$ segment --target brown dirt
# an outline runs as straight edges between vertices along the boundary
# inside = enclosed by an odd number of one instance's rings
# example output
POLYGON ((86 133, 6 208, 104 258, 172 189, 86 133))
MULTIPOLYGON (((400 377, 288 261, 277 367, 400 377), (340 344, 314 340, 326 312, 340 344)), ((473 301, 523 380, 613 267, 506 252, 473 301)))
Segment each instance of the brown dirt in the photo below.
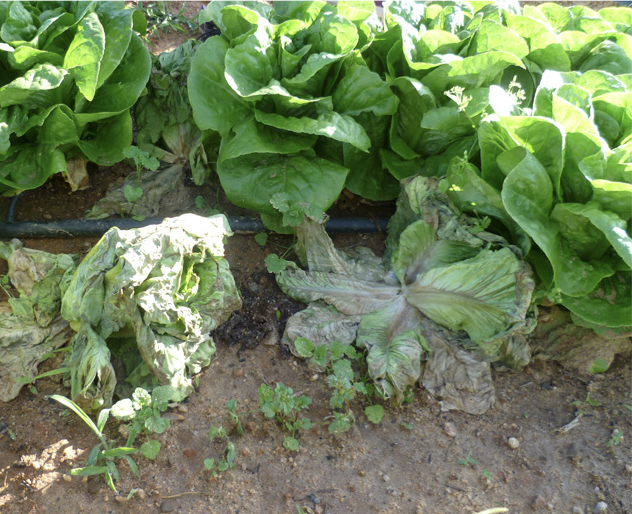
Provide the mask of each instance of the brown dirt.
MULTIPOLYGON (((436 400, 419 388, 412 403, 388 409, 380 425, 372 425, 362 414, 365 405, 360 400, 351 404, 358 423, 347 433, 334 436, 327 432, 330 392, 322 375, 315 375, 278 345, 286 319, 302 306, 282 295, 262 262, 269 252, 282 253, 292 242, 288 236, 271 236, 264 248, 255 243, 252 235, 237 235, 228 240, 226 254, 244 299, 244 307, 214 334, 218 349, 217 359, 199 375, 199 386, 182 408, 173 408, 171 429, 156 437, 163 446, 155 462, 136 455, 141 477, 135 477, 125 463, 119 465, 118 496, 108 489, 100 476, 85 480, 67 475, 72 467, 82 466, 97 439, 78 418, 44 395, 69 393, 56 376, 36 381, 37 395, 25 387, 14 401, 0 405, 0 513, 132 512, 233 513, 296 513, 299 506, 307 513, 463 513, 504 506, 512 513, 591 513, 599 501, 607 503, 606 514, 632 512, 631 372, 629 359, 618 359, 607 373, 586 378, 568 373, 556 363, 535 362, 519 374, 493 373, 498 399, 496 406, 483 416, 441 411, 436 400), (258 408, 258 386, 280 382, 314 399, 307 413, 316 426, 300 437, 300 451, 291 454, 281 446, 285 434, 277 425, 254 413, 243 416, 245 436, 230 435, 236 446, 236 467, 215 478, 204 468, 204 458, 221 458, 223 444, 208 441, 210 425, 232 427, 223 404, 234 397, 241 413, 258 408), (565 434, 556 431, 576 417, 572 402, 588 396, 602 405, 586 406, 577 426, 565 434), (614 429, 625 435, 617 445, 611 444, 614 429), (508 438, 517 438, 520 447, 511 449, 508 438), (134 489, 142 490, 128 500, 127 495, 134 489), (458 464, 469 456, 471 465, 458 464)), ((17 220, 79 218, 105 193, 109 184, 132 170, 122 164, 110 169, 90 168, 91 189, 71 195, 69 186, 59 176, 20 199, 17 220)), ((26 246, 56 253, 86 253, 99 238, 23 240, 26 246)), ((382 252, 383 235, 334 235, 335 244, 343 248, 361 244, 382 252)), ((343 198, 332 212, 336 215, 365 215, 376 211, 351 196, 343 198)), ((191 190, 230 214, 241 214, 217 193, 217 184, 191 190)), ((125 441, 111 421, 105 432, 121 446, 125 441)), ((41 372, 60 366, 60 360, 49 360, 41 366, 41 372)), ((387 215, 393 204, 377 206, 387 215)), ((0 214, 5 211, 8 200, 0 200, 0 214)), ((0 259, 0 275, 7 273, 5 263, 0 259)), ((163 35, 161 45, 173 44, 163 35)))

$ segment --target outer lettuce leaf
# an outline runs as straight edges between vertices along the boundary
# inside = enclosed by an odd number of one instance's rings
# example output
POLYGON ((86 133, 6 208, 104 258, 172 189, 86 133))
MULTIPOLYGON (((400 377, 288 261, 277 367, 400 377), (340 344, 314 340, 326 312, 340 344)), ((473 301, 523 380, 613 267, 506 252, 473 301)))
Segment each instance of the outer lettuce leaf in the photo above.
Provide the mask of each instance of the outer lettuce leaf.
POLYGON ((400 236, 399 246, 394 251, 392 261, 393 270, 402 285, 410 286, 417 280, 418 276, 434 268, 445 266, 475 256, 478 250, 466 244, 457 241, 441 240, 436 240, 433 228, 423 220, 419 220, 407 226, 400 236))
POLYGON ((105 341, 87 324, 83 324, 71 341, 71 353, 64 365, 70 368, 71 382, 71 397, 84 411, 89 413, 96 412, 112 404, 112 400, 116 383, 115 371, 110 361, 111 353, 105 341))
POLYGON ((344 158, 344 165, 350 170, 345 186, 352 192, 368 199, 379 201, 392 199, 396 197, 399 189, 398 183, 388 171, 383 167, 379 149, 384 146, 388 138, 389 128, 389 119, 385 116, 376 116, 368 111, 359 115, 356 119, 365 129, 371 141, 371 147, 369 155, 348 144, 343 144, 344 158))
POLYGON ((398 298, 400 291, 398 287, 388 284, 373 282, 362 281, 357 278, 345 275, 314 271, 292 270, 294 271, 282 271, 277 274, 277 282, 283 291, 293 298, 304 303, 309 303, 319 300, 323 300, 327 303, 334 306, 339 312, 348 315, 368 314, 372 312, 386 308, 398 298))
POLYGON ((7 260, 8 268, 8 276, 12 284, 20 294, 19 298, 9 298, 9 304, 14 315, 34 321, 39 327, 48 327, 59 314, 61 303, 61 298, 65 292, 76 267, 78 255, 62 254, 56 255, 41 251, 23 248, 22 243, 17 239, 8 244, 0 242, 0 258, 7 260))
MULTIPOLYGON (((418 279, 404 290, 404 294, 409 302, 434 321, 455 331, 465 330, 474 342, 495 338, 509 327, 524 324, 526 311, 529 306, 531 297, 530 293, 522 297, 517 294, 517 276, 524 272, 523 264, 515 258, 509 249, 504 249, 497 252, 481 251, 476 257, 446 266, 434 268, 419 274, 418 279)), ((406 237, 406 230, 401 236, 406 237)))
POLYGON ((199 128, 203 130, 212 129, 223 135, 227 134, 231 127, 244 120, 250 115, 250 108, 248 103, 237 94, 228 84, 224 75, 225 69, 224 61, 229 45, 219 35, 208 39, 197 51, 192 62, 188 83, 188 91, 195 121, 199 128), (213 91, 212 95, 207 93, 213 91))
POLYGON ((223 187, 229 199, 236 204, 266 214, 274 215, 276 212, 269 200, 276 194, 285 193, 295 204, 303 202, 324 211, 337 199, 344 186, 348 170, 330 161, 316 157, 305 151, 288 155, 256 153, 221 162, 218 166, 218 174, 223 187), (322 184, 327 184, 327 188, 323 188, 322 184))
POLYGON ((510 53, 496 50, 453 61, 448 64, 443 64, 426 76, 424 81, 437 97, 452 87, 458 86, 468 89, 492 84, 506 67, 513 66, 524 67, 522 61, 510 53))
POLYGON ((321 114, 315 119, 304 116, 299 118, 293 117, 286 117, 273 113, 266 113, 259 111, 255 111, 256 120, 265 125, 297 133, 310 134, 327 137, 344 143, 348 143, 362 151, 368 152, 371 142, 363 127, 350 116, 345 115, 341 115, 336 112, 329 112, 321 114))
POLYGON ((320 302, 313 302, 305 309, 295 314, 289 318, 283 335, 283 342, 293 354, 302 357, 297 352, 294 343, 298 338, 305 338, 312 342, 315 347, 324 345, 328 346, 334 342, 350 345, 356 340, 360 316, 350 316, 339 313, 333 306, 320 302))
POLYGON ((413 386, 420 376, 421 371, 420 364, 423 353, 422 345, 425 341, 420 328, 420 314, 400 296, 397 300, 393 301, 385 308, 363 316, 358 329, 357 340, 358 346, 368 349, 367 362, 369 373, 380 391, 385 398, 392 398, 400 404, 403 399, 403 394, 408 386, 413 386))
POLYGON ((553 185, 547 172, 534 156, 522 148, 517 148, 504 154, 503 164, 508 176, 504 182, 501 194, 504 206, 509 214, 546 254, 553 268, 555 285, 565 294, 572 296, 581 296, 591 292, 602 279, 613 274, 613 267, 606 262, 596 261, 585 262, 578 258, 573 251, 561 238, 558 227, 549 219, 554 204, 553 185))
POLYGON ((395 113, 399 102, 397 98, 386 83, 375 73, 371 72, 365 65, 352 64, 344 76, 337 85, 332 95, 335 110, 343 115, 356 116, 364 112, 370 112, 377 116, 391 115, 395 113))
MULTIPOLYGON (((539 359, 559 361, 565 368, 572 370, 575 374, 590 375, 596 373, 603 373, 610 365, 617 354, 624 358, 629 355, 632 348, 632 327, 609 328, 600 323, 592 324, 563 309, 552 307, 545 320, 539 323, 534 334, 537 344, 534 348, 534 355, 539 359)), ((604 314, 604 311, 597 310, 595 314, 604 314)))
POLYGON ((507 212, 502 202, 500 191, 483 180, 480 176, 480 171, 473 165, 465 162, 461 159, 453 159, 446 176, 451 186, 447 193, 449 197, 462 212, 474 212, 499 220, 509 231, 515 244, 519 246, 525 256, 529 253, 531 242, 529 237, 507 212))
MULTIPOLYGON (((424 372, 421 383, 431 393, 441 398, 442 410, 458 409, 473 414, 482 414, 495 404, 495 395, 492 381, 490 364, 463 349, 450 344, 448 340, 449 334, 436 327, 431 326, 423 332, 426 334, 426 342, 431 351, 424 372)), ((429 326, 428 320, 424 325, 429 326)))
POLYGON ((621 271, 605 279, 586 297, 578 297, 562 296, 562 305, 570 310, 574 315, 591 324, 595 328, 609 328, 628 327, 625 329, 632 332, 632 314, 629 309, 632 302, 632 276, 629 271, 621 271))
POLYGON ((41 327, 34 321, 27 321, 21 317, 10 315, 5 312, 0 312, 0 401, 7 402, 17 397, 25 382, 15 380, 22 376, 31 379, 37 376, 37 367, 44 357, 52 351, 57 349, 68 343, 71 336, 68 323, 59 316, 46 327, 41 327))
POLYGON ((421 124, 425 113, 437 105, 433 93, 421 82, 409 77, 398 77, 390 82, 399 98, 399 106, 397 114, 393 118, 391 129, 390 140, 391 148, 403 158, 410 159, 417 157, 423 150, 422 137, 424 133, 421 124))
POLYGON ((251 157, 255 154, 277 154, 286 155, 308 150, 314 145, 316 137, 308 133, 292 132, 281 128, 277 129, 257 122, 253 116, 233 127, 233 135, 223 138, 218 159, 221 168, 223 162, 242 157, 251 157))
POLYGON ((79 22, 77 32, 69 47, 64 59, 63 67, 71 72, 80 91, 88 101, 92 101, 96 92, 101 60, 103 59, 106 38, 104 29, 96 13, 90 13, 79 22))

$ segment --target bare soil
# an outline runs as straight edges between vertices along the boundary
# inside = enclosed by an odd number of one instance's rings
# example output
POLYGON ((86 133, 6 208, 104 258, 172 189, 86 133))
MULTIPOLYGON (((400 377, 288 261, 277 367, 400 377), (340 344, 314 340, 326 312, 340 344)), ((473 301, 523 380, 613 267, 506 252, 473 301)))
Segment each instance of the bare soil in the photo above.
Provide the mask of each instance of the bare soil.
MULTIPOLYGON (((214 334, 218 350, 216 360, 200 374, 197 390, 183 404, 170 410, 171 428, 157 438, 163 446, 155 462, 136 455, 139 477, 122 461, 116 495, 99 476, 84 479, 68 475, 71 468, 83 466, 97 438, 76 416, 45 396, 49 394, 69 394, 57 376, 36 381, 37 395, 25 387, 14 401, 0 405, 0 513, 121 513, 125 512, 238 513, 297 513, 300 506, 306 513, 466 513, 504 506, 512 514, 539 512, 589 514, 606 505, 605 513, 632 513, 632 373, 629 359, 619 358, 603 375, 579 376, 554 363, 536 361, 519 374, 494 372, 498 402, 486 415, 474 416, 455 411, 442 412, 436 399, 417 388, 413 402, 397 408, 388 407, 380 425, 373 425, 362 414, 365 405, 360 400, 351 404, 358 423, 348 432, 332 436, 327 430, 331 392, 322 375, 312 373, 279 344, 285 321, 303 306, 285 297, 262 264, 267 253, 282 253, 291 243, 291 237, 272 235, 263 248, 249 235, 235 235, 227 241, 226 254, 244 299, 244 307, 214 334), (258 409, 257 389, 263 382, 273 386, 279 381, 314 400, 306 413, 316 426, 301 436, 299 452, 291 453, 282 447, 285 431, 256 412, 242 417, 246 435, 229 434, 236 447, 236 467, 215 477, 204 468, 204 458, 221 459, 224 443, 208 441, 211 424, 232 428, 224 406, 229 399, 238 400, 238 413, 258 409), (578 408, 571 403, 589 396, 601 405, 584 405, 577 426, 566 432, 558 431, 574 419, 578 408), (508 438, 515 438, 519 445, 512 449, 508 438)), ((123 164, 109 169, 91 168, 89 190, 70 194, 70 188, 59 176, 19 200, 17 221, 79 218, 106 192, 108 185, 132 170, 123 164)), ((24 239, 25 246, 57 253, 86 253, 99 238, 24 239)), ((392 210, 392 205, 367 206, 349 194, 331 211, 336 215, 365 215, 392 210)), ((358 244, 383 252, 384 234, 333 235, 335 244, 344 249, 358 244)), ((202 194, 223 211, 238 214, 217 192, 217 184, 197 188, 189 184, 192 195, 202 194)), ((113 420, 106 425, 107 435, 121 445, 126 442, 113 420)), ((41 365, 41 372, 58 367, 61 360, 52 359, 41 365)), ((0 276, 7 272, 5 262, 0 260, 0 276)), ((0 218, 9 201, 1 199, 0 218)))

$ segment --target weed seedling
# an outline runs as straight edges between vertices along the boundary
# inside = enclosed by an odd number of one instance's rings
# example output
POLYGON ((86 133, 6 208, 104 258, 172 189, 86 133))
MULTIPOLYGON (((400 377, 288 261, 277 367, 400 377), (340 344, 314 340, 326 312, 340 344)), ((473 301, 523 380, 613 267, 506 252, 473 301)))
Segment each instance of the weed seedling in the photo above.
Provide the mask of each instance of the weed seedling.
POLYGON ((7 289, 11 287, 10 280, 8 275, 4 275, 0 277, 0 289, 2 289, 8 298, 12 298, 13 297, 9 291, 10 290, 7 289))
POLYGON ((214 458, 204 459, 204 465, 207 470, 211 471, 214 477, 217 477, 219 473, 223 472, 234 467, 235 457, 235 446, 228 437, 225 430, 222 426, 211 426, 209 433, 209 439, 211 444, 215 438, 221 438, 226 439, 227 443, 223 451, 224 457, 217 463, 214 458))
MULTIPOLYGON (((174 397, 176 390, 170 386, 157 386, 150 395, 144 388, 137 388, 131 398, 121 400, 112 407, 111 412, 115 418, 129 422, 126 426, 128 431, 127 446, 131 447, 139 433, 148 434, 152 433, 161 434, 170 426, 170 420, 160 416, 168 408, 168 404, 174 397)), ((141 447, 142 454, 151 460, 155 459, 160 449, 160 441, 146 441, 141 447)))
POLYGON ((590 398, 590 393, 588 393, 584 401, 578 400, 572 401, 571 405, 575 406, 577 409, 576 415, 581 415, 584 413, 584 409, 589 406, 600 406, 603 404, 595 399, 590 398))
POLYGON ((619 445, 623 440, 624 438, 624 432, 617 429, 615 429, 612 434, 610 439, 607 444, 607 447, 611 447, 619 445))
POLYGON ((274 390, 266 384, 262 384, 258 390, 260 398, 260 409, 264 416, 269 419, 274 418, 280 426, 291 434, 284 439, 283 446, 290 451, 297 451, 299 444, 295 436, 299 430, 308 430, 313 426, 311 420, 305 417, 299 417, 300 412, 307 408, 312 402, 311 398, 305 395, 297 396, 292 389, 281 383, 277 383, 274 390))
POLYGON ((255 242, 259 245, 263 247, 266 245, 268 238, 268 234, 264 232, 260 232, 262 233, 257 233, 254 237, 255 242))
MULTIPOLYGON (((231 421, 235 422, 235 427, 236 431, 239 436, 243 436, 244 432, 242 424, 240 420, 240 414, 236 413, 237 404, 237 400, 233 398, 225 403, 225 406, 228 412, 231 421)), ((241 415, 251 413, 250 412, 246 413, 242 413, 241 415)))
POLYGON ((472 467, 480 463, 477 460, 472 457, 471 458, 472 451, 469 451, 465 459, 461 459, 457 460, 457 464, 468 467, 471 466, 473 466, 472 467))
MULTIPOLYGON (((322 345, 315 347, 313 343, 307 339, 299 337, 294 342, 296 350, 301 357, 308 359, 316 366, 327 374, 327 384, 333 391, 330 401, 330 405, 333 411, 333 420, 330 424, 328 430, 332 433, 337 433, 349 430, 356 420, 349 403, 360 394, 371 400, 375 393, 374 387, 365 379, 357 380, 357 375, 352 366, 353 361, 361 362, 364 356, 352 346, 336 342, 331 343, 329 347, 322 345)), ((366 417, 371 423, 378 424, 384 415, 384 411, 381 405, 373 404, 366 407, 364 411, 366 417)))
POLYGON ((200 195, 196 196, 195 200, 195 204, 198 210, 201 211, 204 216, 209 217, 220 213, 219 206, 219 188, 217 191, 217 197, 215 206, 211 205, 206 205, 206 201, 204 197, 200 195))
POLYGON ((116 460, 122 458, 126 460, 132 471, 137 477, 139 475, 137 466, 130 455, 137 453, 140 450, 130 447, 111 447, 112 441, 108 441, 103 432, 104 427, 110 414, 110 409, 104 409, 100 412, 96 425, 92 420, 80 407, 71 400, 59 395, 52 395, 49 397, 60 403, 73 412, 93 431, 100 441, 91 451, 88 457, 87 462, 85 467, 71 469, 70 474, 74 476, 87 476, 103 474, 106 482, 113 491, 117 492, 114 482, 119 480, 119 473, 116 464, 116 460))

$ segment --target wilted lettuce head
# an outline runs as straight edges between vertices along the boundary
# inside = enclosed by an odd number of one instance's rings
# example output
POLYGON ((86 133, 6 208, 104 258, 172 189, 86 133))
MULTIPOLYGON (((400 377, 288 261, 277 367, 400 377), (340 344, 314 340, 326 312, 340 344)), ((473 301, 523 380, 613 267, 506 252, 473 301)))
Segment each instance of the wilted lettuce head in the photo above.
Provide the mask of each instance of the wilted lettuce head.
POLYGON ((114 228, 107 232, 79 266, 63 299, 62 314, 76 331, 67 365, 71 368, 71 398, 89 412, 111 404, 117 381, 122 386, 151 388, 158 385, 170 385, 177 390, 177 401, 182 399, 194 390, 189 377, 209 364, 216 350, 210 332, 228 319, 233 311, 241 307, 241 300, 224 254, 224 237, 231 234, 226 218, 222 215, 205 218, 190 214, 168 219, 161 224, 125 231, 114 228), (115 373, 114 359, 120 365, 115 373))

